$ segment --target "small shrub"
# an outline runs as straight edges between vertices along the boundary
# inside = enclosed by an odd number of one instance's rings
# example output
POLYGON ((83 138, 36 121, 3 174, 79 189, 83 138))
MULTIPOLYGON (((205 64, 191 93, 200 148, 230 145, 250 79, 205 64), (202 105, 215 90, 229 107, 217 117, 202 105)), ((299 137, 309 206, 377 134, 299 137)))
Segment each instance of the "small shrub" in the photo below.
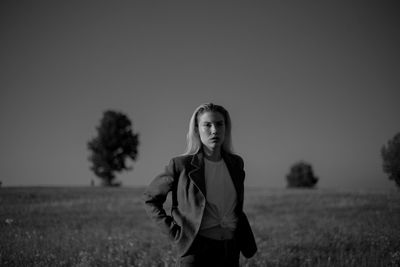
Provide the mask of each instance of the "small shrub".
POLYGON ((290 187, 305 187, 310 188, 315 186, 318 181, 318 179, 314 174, 311 165, 305 162, 298 162, 291 167, 290 172, 286 177, 287 181, 287 186, 290 187))
POLYGON ((392 139, 388 141, 387 145, 382 147, 381 152, 381 154, 383 162, 383 170, 388 176, 390 180, 394 180, 397 186, 400 188, 400 133, 397 133, 392 139))

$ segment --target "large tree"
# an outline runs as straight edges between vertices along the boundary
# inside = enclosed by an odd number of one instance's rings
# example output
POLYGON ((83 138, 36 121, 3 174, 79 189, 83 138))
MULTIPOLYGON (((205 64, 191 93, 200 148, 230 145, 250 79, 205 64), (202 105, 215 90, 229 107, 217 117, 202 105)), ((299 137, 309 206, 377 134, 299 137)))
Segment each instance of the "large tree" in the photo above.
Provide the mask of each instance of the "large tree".
POLYGON ((386 147, 384 144, 381 150, 381 154, 383 161, 383 171, 387 174, 389 179, 395 181, 396 185, 400 188, 400 133, 397 133, 393 138, 388 141, 386 147))
POLYGON ((114 182, 116 172, 120 172, 124 170, 131 170, 133 167, 125 165, 127 160, 135 161, 138 155, 138 144, 139 146, 138 134, 133 133, 132 124, 129 118, 123 113, 110 110, 104 112, 100 124, 97 128, 97 136, 88 142, 88 148, 91 153, 88 160, 92 163, 91 170, 103 181, 103 185, 109 186, 118 185, 118 184, 114 182))
POLYGON ((292 166, 289 173, 286 177, 287 181, 287 187, 296 187, 311 188, 315 186, 319 179, 315 176, 311 165, 305 162, 301 161, 292 166))

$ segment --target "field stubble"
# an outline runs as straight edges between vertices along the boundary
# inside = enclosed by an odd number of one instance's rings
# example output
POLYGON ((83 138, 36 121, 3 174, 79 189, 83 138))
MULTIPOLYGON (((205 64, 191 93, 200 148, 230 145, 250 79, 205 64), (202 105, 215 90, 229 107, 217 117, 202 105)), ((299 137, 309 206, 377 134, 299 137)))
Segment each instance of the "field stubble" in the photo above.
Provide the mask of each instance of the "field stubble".
MULTIPOLYGON (((70 188, 0 188, 0 266, 174 266, 176 257, 174 248, 149 219, 145 213, 141 199, 143 188, 70 188)), ((260 189, 247 188, 245 208, 254 231, 259 250, 255 257, 248 260, 241 258, 241 266, 400 266, 400 194, 395 192, 312 190, 260 189)))

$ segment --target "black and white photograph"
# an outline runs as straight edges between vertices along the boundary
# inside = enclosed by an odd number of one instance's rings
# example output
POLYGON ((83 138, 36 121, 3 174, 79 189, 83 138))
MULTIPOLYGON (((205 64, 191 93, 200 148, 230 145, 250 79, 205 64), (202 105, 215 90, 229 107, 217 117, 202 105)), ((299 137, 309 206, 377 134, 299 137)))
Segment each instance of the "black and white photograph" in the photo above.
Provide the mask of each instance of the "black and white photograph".
POLYGON ((400 2, 393 0, 347 1, 283 0, 227 1, 95 0, 1 0, 0 8, 0 266, 131 267, 337 267, 399 267, 400 262, 400 2))

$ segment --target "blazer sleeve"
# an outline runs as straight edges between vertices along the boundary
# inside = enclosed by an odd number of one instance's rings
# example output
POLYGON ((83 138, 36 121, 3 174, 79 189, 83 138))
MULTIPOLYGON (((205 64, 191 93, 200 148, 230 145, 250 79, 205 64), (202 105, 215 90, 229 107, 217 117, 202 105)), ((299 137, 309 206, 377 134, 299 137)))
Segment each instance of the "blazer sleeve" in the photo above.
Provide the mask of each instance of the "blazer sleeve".
POLYGON ((168 166, 166 166, 164 172, 156 177, 154 179, 149 185, 146 189, 143 195, 144 205, 147 213, 152 220, 160 227, 162 232, 168 235, 171 239, 175 239, 179 236, 180 230, 180 226, 176 224, 172 216, 168 216, 163 206, 167 198, 168 193, 172 190, 174 186, 174 182, 176 177, 174 169, 174 161, 172 158, 168 166))
MULTIPOLYGON (((244 257, 249 258, 253 257, 257 251, 257 246, 254 235, 247 217, 244 211, 242 210, 240 216, 239 214, 239 218, 237 228, 237 238, 239 246, 239 248, 244 257)), ((238 157, 238 163, 240 171, 242 172, 243 181, 243 183, 245 178, 244 163, 243 159, 239 156, 238 157)))

